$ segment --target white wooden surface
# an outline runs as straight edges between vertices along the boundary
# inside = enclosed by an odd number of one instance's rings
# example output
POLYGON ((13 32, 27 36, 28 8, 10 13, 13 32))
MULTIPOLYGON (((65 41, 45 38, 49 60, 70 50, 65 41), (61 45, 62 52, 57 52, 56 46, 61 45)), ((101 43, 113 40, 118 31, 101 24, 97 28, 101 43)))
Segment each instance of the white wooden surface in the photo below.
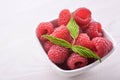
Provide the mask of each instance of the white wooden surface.
POLYGON ((120 18, 120 0, 0 0, 0 80, 120 80, 120 49, 119 44, 120 36, 119 32, 120 28, 120 25, 118 25, 114 26, 114 22, 120 18), (116 51, 107 59, 97 66, 93 68, 89 71, 84 73, 77 77, 71 78, 66 78, 61 76, 57 74, 52 70, 44 57, 44 55, 41 55, 42 51, 42 50, 39 45, 35 38, 35 29, 38 24, 43 21, 49 21, 58 17, 58 14, 62 9, 67 8, 73 11, 78 8, 83 6, 88 8, 92 11, 92 15, 95 20, 101 22, 103 26, 104 27, 108 30, 117 42, 118 44, 116 51))

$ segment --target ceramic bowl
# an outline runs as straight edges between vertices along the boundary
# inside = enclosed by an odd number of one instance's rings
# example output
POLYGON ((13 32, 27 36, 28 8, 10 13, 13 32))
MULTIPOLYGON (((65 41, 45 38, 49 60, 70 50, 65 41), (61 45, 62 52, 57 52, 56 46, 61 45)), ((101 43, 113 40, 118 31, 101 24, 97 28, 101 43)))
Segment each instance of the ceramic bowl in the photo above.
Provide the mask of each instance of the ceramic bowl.
MULTIPOLYGON (((97 65, 101 63, 98 61, 98 60, 88 65, 81 68, 76 69, 72 70, 64 70, 60 68, 51 61, 49 59, 41 44, 38 44, 40 48, 41 46, 43 50, 41 50, 45 52, 42 52, 45 56, 46 57, 48 62, 53 70, 59 74, 63 76, 70 77, 76 76, 81 74, 82 73, 87 71, 97 65)), ((102 61, 108 58, 115 50, 115 42, 109 33, 104 29, 103 30, 104 36, 108 39, 113 43, 113 48, 107 55, 102 58, 102 61)), ((36 39, 39 43, 39 39, 38 41, 37 37, 35 33, 36 39)))

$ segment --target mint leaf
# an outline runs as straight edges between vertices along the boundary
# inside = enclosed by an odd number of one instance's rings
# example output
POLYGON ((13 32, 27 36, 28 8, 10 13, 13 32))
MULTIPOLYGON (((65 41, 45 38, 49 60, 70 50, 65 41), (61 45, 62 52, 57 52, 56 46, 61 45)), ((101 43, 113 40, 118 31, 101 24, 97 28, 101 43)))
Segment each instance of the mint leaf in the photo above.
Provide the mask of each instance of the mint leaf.
POLYGON ((79 27, 73 17, 71 15, 71 18, 67 25, 67 27, 70 33, 74 40, 75 39, 76 39, 79 33, 79 27))
POLYGON ((89 49, 82 46, 74 45, 73 44, 72 49, 73 51, 77 53, 86 58, 93 58, 98 59, 101 63, 101 58, 92 51, 89 49))
POLYGON ((45 35, 41 36, 47 39, 53 43, 66 48, 71 48, 72 45, 68 42, 65 40, 58 38, 57 38, 53 36, 47 35, 45 35))

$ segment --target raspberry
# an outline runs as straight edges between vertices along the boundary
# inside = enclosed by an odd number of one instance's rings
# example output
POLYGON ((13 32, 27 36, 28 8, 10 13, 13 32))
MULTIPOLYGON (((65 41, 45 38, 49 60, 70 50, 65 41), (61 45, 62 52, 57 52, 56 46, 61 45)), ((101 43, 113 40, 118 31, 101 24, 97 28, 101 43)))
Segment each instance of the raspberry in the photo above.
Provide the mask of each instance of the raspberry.
POLYGON ((80 33, 77 38, 75 44, 78 45, 83 46, 87 48, 92 49, 92 44, 89 37, 86 33, 80 33))
POLYGON ((51 34, 52 33, 54 29, 52 23, 48 22, 42 22, 44 23, 40 23, 37 28, 36 30, 36 34, 39 40, 45 41, 46 39, 41 37, 42 35, 47 34, 51 34))
POLYGON ((63 39, 70 42, 72 41, 72 38, 66 26, 62 25, 60 26, 54 30, 54 31, 51 35, 56 37, 59 38, 63 39))
POLYGON ((93 38, 92 41, 92 42, 94 46, 94 51, 98 56, 102 57, 106 55, 106 53, 107 55, 109 51, 110 52, 113 47, 113 45, 111 41, 105 38, 101 37, 95 37, 97 38, 93 38))
POLYGON ((54 44, 49 41, 46 41, 43 46, 46 52, 48 52, 50 48, 50 47, 54 44))
POLYGON ((79 8, 76 10, 75 11, 73 14, 73 16, 75 20, 81 28, 82 26, 80 25, 85 25, 89 23, 91 20, 91 11, 89 9, 82 7, 83 8, 79 8))
POLYGON ((69 10, 68 9, 64 9, 59 13, 58 24, 61 25, 67 25, 67 24, 69 21, 71 17, 71 14, 69 10))
POLYGON ((91 22, 89 25, 88 30, 87 28, 86 32, 90 37, 91 39, 95 37, 102 37, 103 35, 103 30, 102 32, 101 24, 98 22, 91 22))
POLYGON ((76 53, 72 53, 68 59, 67 60, 67 65, 68 65, 70 69, 75 69, 80 68, 86 65, 88 64, 86 63, 88 63, 86 58, 83 57, 76 53))
POLYGON ((68 58, 69 54, 68 49, 67 49, 63 47, 61 47, 57 45, 53 45, 48 52, 48 56, 51 61, 56 64, 60 64, 64 63, 64 61, 68 58))

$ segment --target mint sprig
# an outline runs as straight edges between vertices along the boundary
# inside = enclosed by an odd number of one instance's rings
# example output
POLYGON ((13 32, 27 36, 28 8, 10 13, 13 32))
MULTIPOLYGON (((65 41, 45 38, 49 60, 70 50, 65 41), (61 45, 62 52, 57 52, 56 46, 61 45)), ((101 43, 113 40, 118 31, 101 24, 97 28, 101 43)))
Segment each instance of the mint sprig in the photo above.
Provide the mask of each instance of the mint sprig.
POLYGON ((71 48, 72 45, 70 45, 72 44, 63 39, 54 37, 55 36, 46 35, 41 36, 47 39, 53 43, 58 45, 61 46, 65 47, 66 48, 71 48))
POLYGON ((98 59, 101 63, 101 58, 92 51, 89 49, 82 46, 74 45, 73 45, 71 49, 75 52, 86 58, 93 58, 98 59))
POLYGON ((76 45, 74 45, 75 41, 75 40, 78 36, 79 32, 79 27, 75 21, 73 17, 72 16, 69 22, 68 21, 67 27, 70 33, 70 35, 71 35, 73 39, 73 43, 72 44, 67 41, 63 39, 48 35, 43 35, 41 36, 47 39, 53 43, 63 47, 71 49, 73 52, 77 53, 86 58, 93 58, 98 59, 101 63, 101 58, 97 55, 91 50, 82 46, 76 45))
POLYGON ((72 16, 69 22, 68 21, 67 27, 70 33, 74 40, 75 39, 76 39, 79 33, 79 27, 75 21, 73 17, 72 16))
POLYGON ((69 31, 71 36, 72 36, 73 40, 73 45, 75 43, 75 39, 78 37, 79 31, 79 27, 73 17, 71 15, 71 18, 67 25, 67 27, 69 31))

